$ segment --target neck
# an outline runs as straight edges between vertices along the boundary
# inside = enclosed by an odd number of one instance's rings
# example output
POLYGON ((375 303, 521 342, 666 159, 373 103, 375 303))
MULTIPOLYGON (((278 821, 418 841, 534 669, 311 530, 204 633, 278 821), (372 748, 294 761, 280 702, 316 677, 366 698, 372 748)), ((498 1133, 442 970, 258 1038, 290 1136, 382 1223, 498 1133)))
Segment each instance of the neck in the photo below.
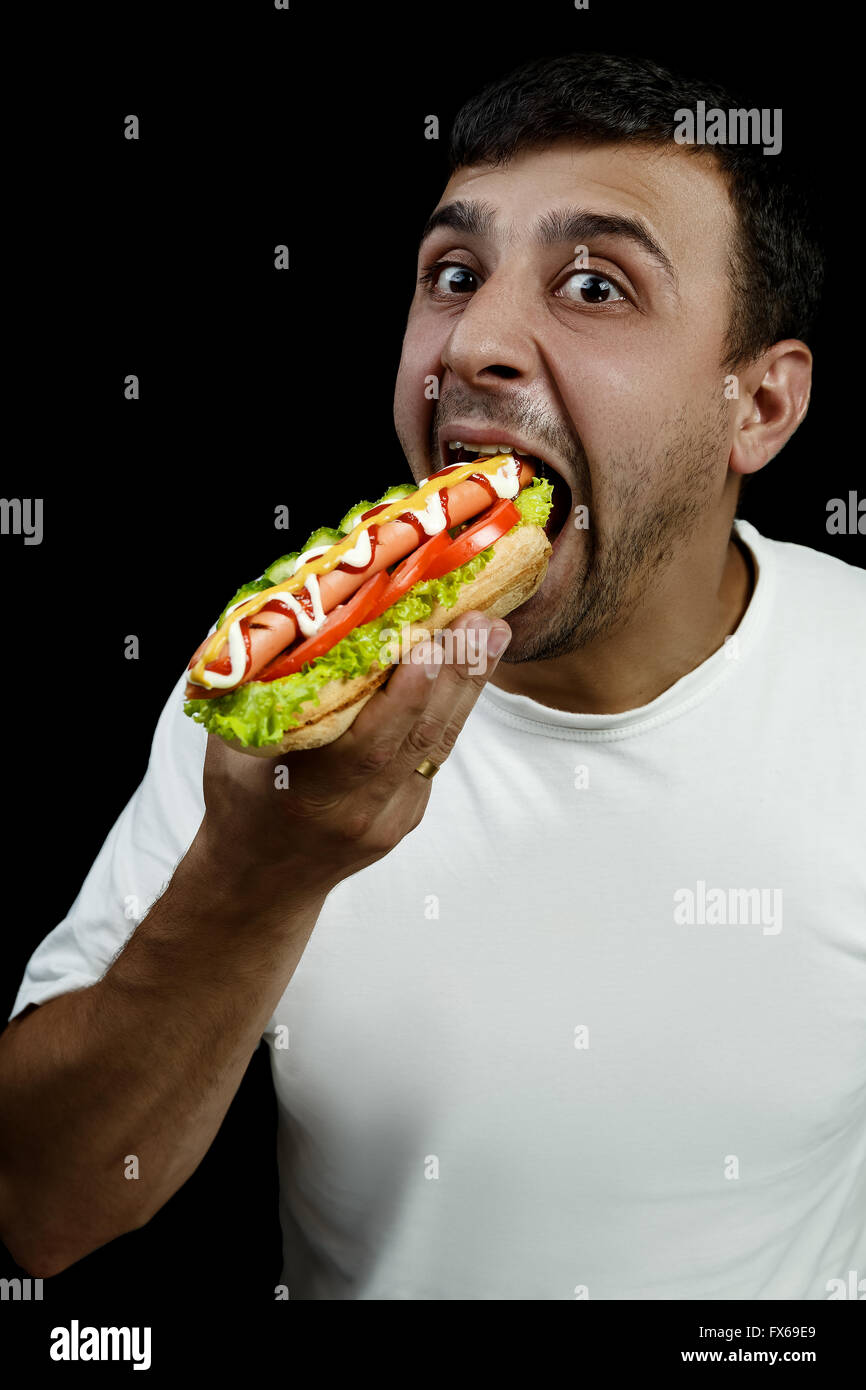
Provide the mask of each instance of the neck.
POLYGON ((711 656, 737 628, 749 604, 753 586, 752 562, 745 548, 733 537, 711 549, 704 537, 669 567, 651 593, 643 598, 625 622, 576 651, 552 659, 511 664, 501 660, 491 680, 501 690, 527 696, 543 704, 573 713, 615 714, 643 707, 711 656))

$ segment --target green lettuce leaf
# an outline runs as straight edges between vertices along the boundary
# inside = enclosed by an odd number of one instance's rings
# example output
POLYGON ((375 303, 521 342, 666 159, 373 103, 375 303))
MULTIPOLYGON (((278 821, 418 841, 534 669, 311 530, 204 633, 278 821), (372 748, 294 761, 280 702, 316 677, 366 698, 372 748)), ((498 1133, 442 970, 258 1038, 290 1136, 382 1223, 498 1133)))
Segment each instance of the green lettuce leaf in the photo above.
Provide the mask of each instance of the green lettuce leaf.
POLYGON ((552 505, 553 483, 548 479, 536 476, 528 486, 520 491, 514 501, 521 514, 521 520, 517 525, 538 525, 543 527, 547 521, 552 505))
MULTIPOLYGON (((419 582, 379 618, 358 627, 312 664, 308 662, 295 674, 268 682, 252 681, 218 698, 186 700, 183 711, 210 732, 239 741, 244 747, 262 748, 279 743, 287 730, 299 724, 298 711, 309 701, 319 704, 318 690, 329 681, 366 675, 375 663, 392 664, 388 629, 398 629, 405 623, 415 623, 427 617, 436 606, 453 607, 462 586, 476 577, 493 556, 494 546, 490 546, 464 565, 438 579, 419 582)), ((537 478, 514 499, 522 517, 512 530, 522 525, 544 525, 552 504, 552 484, 546 479, 537 478)), ((255 593, 268 586, 258 580, 243 588, 255 593)), ((242 589, 226 607, 244 594, 242 589)))

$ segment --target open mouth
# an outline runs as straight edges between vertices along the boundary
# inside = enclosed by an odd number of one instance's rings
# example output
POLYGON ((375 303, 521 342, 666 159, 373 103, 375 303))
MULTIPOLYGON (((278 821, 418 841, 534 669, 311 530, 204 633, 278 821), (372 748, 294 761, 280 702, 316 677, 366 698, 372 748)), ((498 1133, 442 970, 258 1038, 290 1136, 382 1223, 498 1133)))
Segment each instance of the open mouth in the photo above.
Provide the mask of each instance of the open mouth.
POLYGON ((571 487, 553 465, 539 457, 514 449, 510 446, 481 445, 476 449, 463 444, 449 443, 447 447, 447 462, 456 464, 470 462, 479 457, 500 454, 511 454, 518 462, 530 464, 538 475, 551 481, 553 485, 551 510, 544 528, 546 536, 552 543, 561 531, 572 510, 573 500, 571 487))

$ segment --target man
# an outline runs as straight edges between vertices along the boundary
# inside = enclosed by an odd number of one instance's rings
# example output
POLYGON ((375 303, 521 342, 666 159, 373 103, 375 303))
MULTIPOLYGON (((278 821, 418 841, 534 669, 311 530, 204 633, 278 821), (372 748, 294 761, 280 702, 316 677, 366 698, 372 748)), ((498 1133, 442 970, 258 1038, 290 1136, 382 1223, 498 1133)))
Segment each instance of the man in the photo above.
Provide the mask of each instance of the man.
MULTIPOLYGON (((793 198, 760 147, 679 145, 673 134, 678 109, 734 104, 705 85, 679 81, 648 62, 583 55, 532 65, 484 92, 461 111, 452 135, 453 173, 425 230, 394 403, 397 433, 418 481, 447 459, 448 443, 515 445, 543 459, 571 494, 546 579, 535 596, 490 631, 488 680, 458 665, 403 664, 336 744, 289 757, 290 791, 275 789, 271 763, 238 756, 183 717, 179 685, 162 711, 145 780, 115 825, 68 917, 34 952, 0 1048, 0 1113, 12 1137, 0 1157, 0 1232, 31 1274, 47 1277, 152 1216, 202 1160, 262 1035, 270 1043, 277 1091, 285 1286, 298 1299, 818 1299, 866 1262, 866 950, 863 789, 864 576, 857 570, 734 521, 740 481, 775 458, 806 414, 810 387, 809 327, 820 284, 820 259, 793 198), (127 940, 129 900, 152 906, 127 940), (140 1180, 123 1180, 126 1154, 138 1155, 140 1180), (427 758, 442 770, 434 785, 417 771, 427 758)), ((486 627, 478 613, 455 625, 486 627)))

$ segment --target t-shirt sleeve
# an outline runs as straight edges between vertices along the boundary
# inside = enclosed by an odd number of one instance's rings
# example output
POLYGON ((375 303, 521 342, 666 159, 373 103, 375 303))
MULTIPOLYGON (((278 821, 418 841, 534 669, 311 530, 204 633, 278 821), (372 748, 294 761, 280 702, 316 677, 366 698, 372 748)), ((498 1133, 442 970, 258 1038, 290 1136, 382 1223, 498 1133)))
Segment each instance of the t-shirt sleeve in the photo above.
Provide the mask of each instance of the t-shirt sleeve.
POLYGON ((202 775, 207 738, 203 729, 183 713, 184 671, 158 719, 145 776, 113 826, 66 917, 43 940, 30 958, 10 1016, 14 1017, 30 1004, 40 1004, 67 991, 93 984, 102 977, 141 920, 164 889, 195 836, 204 814, 202 775))

